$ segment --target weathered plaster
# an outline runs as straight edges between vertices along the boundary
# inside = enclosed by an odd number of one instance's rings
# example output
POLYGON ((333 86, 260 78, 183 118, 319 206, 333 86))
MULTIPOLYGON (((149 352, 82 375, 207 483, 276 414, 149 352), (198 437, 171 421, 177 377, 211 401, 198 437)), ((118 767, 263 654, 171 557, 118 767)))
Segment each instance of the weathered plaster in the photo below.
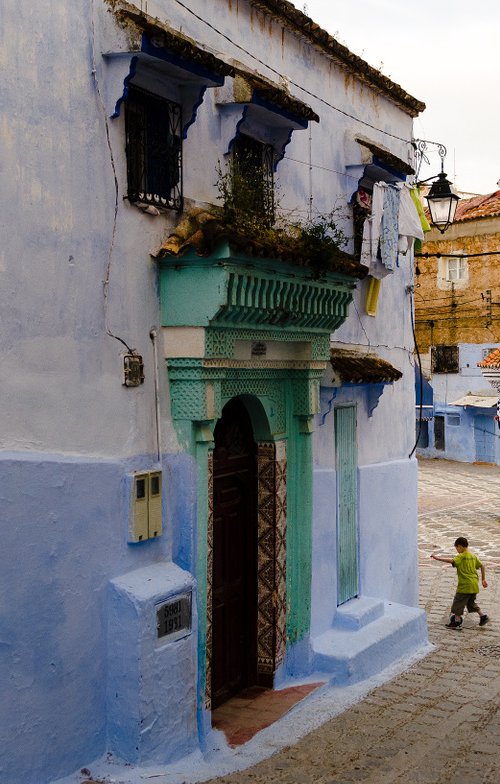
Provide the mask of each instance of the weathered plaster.
MULTIPOLYGON (((185 367, 156 365, 149 331, 161 324, 158 269, 150 254, 171 232, 179 217, 170 213, 147 214, 128 202, 124 116, 110 117, 123 90, 137 36, 118 24, 107 3, 77 1, 63 6, 42 0, 27 7, 9 5, 4 10, 2 145, 0 163, 8 190, 2 203, 3 237, 0 298, 4 327, 0 353, 4 380, 0 424, 4 453, 0 466, 5 531, 1 551, 3 612, 0 676, 3 692, 0 724, 1 780, 39 784, 78 769, 108 750, 108 736, 128 754, 137 735, 137 725, 106 727, 108 636, 108 588, 127 583, 129 572, 176 564, 201 582, 195 589, 199 618, 189 642, 179 644, 180 655, 161 662, 143 651, 149 677, 158 665, 163 688, 170 665, 184 685, 158 708, 150 678, 144 704, 133 690, 128 693, 128 715, 143 718, 154 735, 154 722, 172 732, 168 747, 160 750, 156 740, 144 742, 141 759, 186 752, 211 729, 201 704, 205 675, 203 651, 206 563, 206 476, 198 471, 211 445, 212 428, 224 399, 241 392, 262 400, 273 436, 289 437, 290 486, 289 652, 283 671, 304 674, 311 662, 310 622, 319 630, 327 626, 336 564, 329 568, 318 549, 331 547, 335 530, 330 511, 335 482, 331 417, 323 418, 332 390, 324 392, 318 415, 318 362, 328 359, 327 335, 301 335, 299 342, 310 344, 310 358, 300 349, 301 368, 272 368, 287 390, 283 403, 268 378, 271 396, 249 385, 245 367, 234 384, 235 367, 203 366, 198 335, 189 334, 187 358, 205 393, 203 417, 194 422, 170 395, 185 367), (130 478, 134 470, 158 468, 155 373, 158 379, 164 492, 163 537, 136 545, 127 544, 130 478), (145 384, 136 388, 123 387, 123 358, 129 346, 144 358, 145 384), (193 735, 192 715, 176 723, 177 702, 185 697, 197 706, 198 738, 193 735), (317 468, 313 487, 309 468, 313 453, 317 468)), ((349 201, 358 181, 346 171, 346 140, 360 132, 406 161, 412 131, 412 118, 387 96, 346 75, 321 53, 266 15, 262 33, 249 2, 197 2, 192 7, 156 0, 148 11, 205 48, 277 82, 284 73, 290 93, 320 115, 320 123, 295 132, 278 169, 283 209, 302 218, 342 206, 340 222, 351 235, 349 201)), ((411 474, 401 468, 413 439, 413 379, 408 287, 412 281, 410 259, 402 259, 400 268, 383 282, 377 318, 365 316, 363 286, 356 291, 350 318, 333 336, 338 342, 371 345, 405 373, 401 381, 385 391, 370 419, 364 391, 339 390, 339 400, 357 403, 361 489, 381 482, 379 491, 412 484, 411 474)), ((224 155, 216 97, 208 88, 184 143, 184 195, 195 204, 212 204, 217 201, 216 170, 224 155)), ((112 623, 125 634, 122 647, 131 656, 138 639, 151 642, 138 619, 147 616, 147 601, 136 601, 123 590, 112 623)), ((371 586, 367 499, 360 498, 362 577, 371 586)), ((412 585, 385 577, 380 591, 402 602, 412 595, 412 585)), ((398 530, 406 560, 411 556, 412 521, 407 530, 398 530)), ((226 324, 224 350, 209 359, 223 359, 236 338, 226 324)), ((291 362, 291 353, 274 346, 277 361, 291 362)), ((397 514, 391 505, 389 530, 397 529, 397 514)), ((206 323, 205 340, 216 340, 206 323)), ((271 335, 254 332, 256 341, 271 335)), ((391 562, 392 548, 382 553, 391 562)))

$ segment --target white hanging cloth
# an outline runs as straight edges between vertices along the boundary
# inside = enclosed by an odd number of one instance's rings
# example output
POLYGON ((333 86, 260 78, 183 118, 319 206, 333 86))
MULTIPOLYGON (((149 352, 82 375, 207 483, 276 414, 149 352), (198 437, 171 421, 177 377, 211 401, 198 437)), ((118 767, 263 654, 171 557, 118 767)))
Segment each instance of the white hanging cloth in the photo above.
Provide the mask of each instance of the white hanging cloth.
POLYGON ((409 249, 413 246, 414 239, 424 240, 424 234, 420 218, 416 207, 411 197, 409 186, 405 183, 398 184, 400 191, 399 214, 399 234, 398 249, 402 254, 406 254, 409 249))

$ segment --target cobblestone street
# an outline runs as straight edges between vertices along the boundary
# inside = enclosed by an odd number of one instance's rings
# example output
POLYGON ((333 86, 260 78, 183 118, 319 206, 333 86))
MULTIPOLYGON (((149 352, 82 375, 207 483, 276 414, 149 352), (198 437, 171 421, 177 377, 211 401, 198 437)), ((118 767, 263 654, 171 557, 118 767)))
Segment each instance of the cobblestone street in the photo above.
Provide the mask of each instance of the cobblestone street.
POLYGON ((421 603, 428 613, 429 638, 434 647, 430 654, 402 674, 371 692, 365 699, 310 733, 297 743, 249 769, 216 780, 228 784, 256 784, 274 782, 281 784, 390 784, 395 781, 416 784, 498 784, 500 779, 500 645, 498 608, 500 589, 500 535, 499 472, 497 467, 426 460, 420 462, 419 556, 421 581, 421 603), (468 537, 471 548, 485 563, 489 588, 481 591, 479 602, 492 621, 480 629, 477 616, 465 617, 463 630, 457 632, 445 628, 456 583, 455 571, 449 565, 432 561, 429 556, 432 551, 449 556, 454 554, 453 542, 459 534, 468 537))

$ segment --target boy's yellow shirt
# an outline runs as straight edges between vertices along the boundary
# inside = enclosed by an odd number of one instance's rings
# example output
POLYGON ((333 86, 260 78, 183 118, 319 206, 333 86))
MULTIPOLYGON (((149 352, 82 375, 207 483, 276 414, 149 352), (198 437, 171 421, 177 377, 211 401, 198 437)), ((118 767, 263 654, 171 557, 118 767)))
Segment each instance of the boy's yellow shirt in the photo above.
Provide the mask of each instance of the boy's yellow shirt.
POLYGON ((456 556, 453 560, 453 565, 457 570, 458 583, 457 588, 457 593, 477 594, 479 590, 479 584, 477 570, 481 568, 481 563, 477 556, 466 550, 456 556))

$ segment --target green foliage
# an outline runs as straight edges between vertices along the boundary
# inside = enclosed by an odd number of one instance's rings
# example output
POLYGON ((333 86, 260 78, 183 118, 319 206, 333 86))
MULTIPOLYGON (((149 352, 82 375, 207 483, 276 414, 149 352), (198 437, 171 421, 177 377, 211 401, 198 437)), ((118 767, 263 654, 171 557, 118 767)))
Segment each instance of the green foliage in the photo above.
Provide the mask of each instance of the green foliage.
POLYGON ((308 221, 294 221, 283 216, 279 209, 279 200, 274 189, 270 194, 262 178, 262 170, 255 166, 243 165, 233 159, 222 169, 220 161, 217 168, 219 199, 222 203, 220 216, 229 234, 239 238, 245 237, 254 248, 258 246, 264 254, 294 259, 297 263, 306 265, 311 269, 314 278, 319 278, 338 259, 347 243, 347 236, 337 224, 339 210, 334 209, 328 215, 320 214, 308 221))
POLYGON ((335 221, 336 211, 334 210, 326 215, 319 214, 316 218, 298 225, 300 245, 303 254, 309 261, 312 268, 317 272, 318 276, 327 268, 333 259, 338 258, 340 249, 345 248, 348 239, 342 229, 338 227, 335 221))
POLYGON ((237 224, 243 231, 255 229, 255 224, 270 226, 274 220, 275 206, 274 191, 272 184, 265 181, 262 166, 255 156, 248 153, 232 157, 223 172, 219 161, 217 170, 218 178, 217 185, 222 206, 224 218, 228 223, 237 224))

